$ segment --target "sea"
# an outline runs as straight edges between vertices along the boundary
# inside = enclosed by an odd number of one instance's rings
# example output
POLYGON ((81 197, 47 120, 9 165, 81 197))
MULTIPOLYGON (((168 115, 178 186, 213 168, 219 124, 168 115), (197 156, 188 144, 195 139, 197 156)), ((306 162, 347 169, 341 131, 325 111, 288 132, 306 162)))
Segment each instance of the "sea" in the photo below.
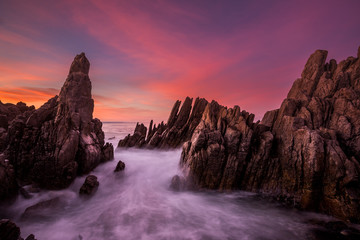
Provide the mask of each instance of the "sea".
MULTIPOLYGON (((137 240, 163 240, 167 239, 210 240, 234 239, 245 240, 301 240, 306 239, 313 226, 307 222, 313 219, 329 220, 327 216, 285 207, 280 204, 260 197, 256 194, 242 191, 236 191, 229 193, 224 193, 213 191, 205 191, 197 192, 189 191, 175 192, 169 188, 172 177, 177 174, 181 174, 179 167, 181 149, 163 151, 157 150, 129 149, 115 149, 115 159, 102 164, 89 174, 97 175, 100 184, 98 190, 92 197, 86 198, 79 196, 79 190, 85 179, 86 175, 77 178, 70 187, 64 190, 54 191, 43 190, 33 194, 32 198, 26 199, 20 195, 11 205, 0 208, 0 218, 11 218, 21 229, 23 238, 32 233, 39 240, 97 240, 101 239, 118 240, 122 239, 137 240), (34 214, 26 217, 22 216, 25 209, 39 202, 57 198, 61 200, 56 205, 39 210, 34 214), (114 170, 119 159, 127 165, 124 171, 115 173, 114 170)), ((112 143, 116 148, 118 141, 134 130, 136 123, 132 122, 104 122, 103 127, 107 141, 112 143)))

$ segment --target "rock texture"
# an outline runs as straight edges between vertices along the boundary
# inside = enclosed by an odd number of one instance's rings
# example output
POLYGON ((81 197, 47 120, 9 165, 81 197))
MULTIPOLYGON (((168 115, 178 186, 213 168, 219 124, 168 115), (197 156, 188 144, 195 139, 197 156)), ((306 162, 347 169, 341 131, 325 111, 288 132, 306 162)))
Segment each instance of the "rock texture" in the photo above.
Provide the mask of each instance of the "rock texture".
MULTIPOLYGON (((4 152, 6 158, 12 166, 16 177, 20 183, 35 183, 42 187, 52 189, 66 188, 78 174, 88 173, 100 163, 113 158, 113 145, 104 143, 104 135, 101 120, 92 118, 94 103, 91 94, 91 83, 88 75, 90 64, 83 52, 75 57, 66 80, 59 95, 52 98, 37 110, 32 107, 29 108, 19 102, 16 106, 0 104, 0 114, 5 115, 8 122, 7 128, 0 128, 0 138, 5 142, 0 150, 4 152), (5 111, 5 106, 12 109, 5 111)), ((2 168, 3 163, 0 167, 0 177, 4 176, 2 168)), ((9 169, 4 172, 11 172, 9 169)))
POLYGON ((161 148, 175 148, 181 146, 186 141, 190 139, 196 127, 199 123, 206 106, 208 104, 207 100, 198 97, 192 107, 193 98, 187 97, 180 109, 181 101, 176 101, 170 114, 167 124, 162 123, 157 126, 153 125, 153 121, 150 122, 148 130, 143 124, 137 124, 133 135, 129 135, 122 140, 119 141, 118 147, 161 148))
POLYGON ((80 189, 79 191, 80 195, 92 195, 97 191, 99 184, 99 183, 96 176, 94 175, 91 175, 87 176, 84 183, 80 189))
POLYGON ((201 119, 190 140, 184 144, 180 165, 183 169, 186 187, 192 189, 206 188, 223 190, 240 189, 265 193, 293 203, 304 209, 318 211, 355 222, 360 222, 360 65, 360 56, 347 58, 339 63, 332 59, 326 63, 327 51, 317 50, 308 60, 300 78, 295 81, 289 93, 279 109, 267 112, 261 122, 253 123, 254 116, 236 107, 227 109, 213 101, 207 105, 201 119))

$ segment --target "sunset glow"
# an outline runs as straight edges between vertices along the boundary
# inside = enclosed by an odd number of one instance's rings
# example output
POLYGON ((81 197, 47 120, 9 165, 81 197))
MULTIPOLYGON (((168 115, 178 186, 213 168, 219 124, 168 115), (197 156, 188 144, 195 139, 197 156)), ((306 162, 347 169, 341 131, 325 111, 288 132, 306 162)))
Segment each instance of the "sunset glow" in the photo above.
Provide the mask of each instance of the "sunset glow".
POLYGON ((317 49, 325 49, 329 51, 328 59, 342 60, 347 56, 355 56, 360 42, 359 21, 360 1, 353 0, 341 1, 136 1, 115 1, 79 0, 49 1, 1 0, 0 5, 0 101, 15 103, 19 101, 39 107, 50 98, 58 93, 66 78, 70 64, 76 54, 84 51, 91 64, 90 75, 95 103, 95 116, 104 121, 157 121, 166 120, 174 101, 187 97, 203 97, 209 100, 215 99, 221 104, 231 107, 237 105, 256 115, 256 119, 261 119, 266 110, 278 108, 294 81, 299 77, 309 55, 317 49))

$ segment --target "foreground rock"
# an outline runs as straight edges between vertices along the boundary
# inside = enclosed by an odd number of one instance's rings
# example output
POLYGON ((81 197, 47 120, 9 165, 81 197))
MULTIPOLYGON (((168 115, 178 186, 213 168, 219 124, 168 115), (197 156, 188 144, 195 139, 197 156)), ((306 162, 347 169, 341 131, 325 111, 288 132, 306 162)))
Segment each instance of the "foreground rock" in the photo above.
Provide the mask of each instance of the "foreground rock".
POLYGON ((187 187, 191 189, 205 188, 225 190, 232 189, 240 189, 274 195, 281 199, 294 203, 304 209, 319 211, 344 219, 356 222, 360 221, 360 97, 360 58, 351 57, 337 64, 335 60, 326 63, 327 51, 317 50, 308 60, 301 76, 294 84, 280 108, 266 113, 261 123, 253 123, 254 116, 236 107, 228 109, 215 102, 208 104, 190 141, 184 144, 180 165, 183 169, 187 187))
POLYGON ((80 195, 92 195, 97 191, 99 184, 99 183, 96 176, 92 175, 88 175, 90 176, 87 176, 84 183, 80 189, 79 192, 80 195))
POLYGON ((173 107, 168 120, 166 124, 162 123, 157 126, 153 125, 153 121, 151 119, 148 130, 143 124, 137 124, 133 135, 129 135, 122 140, 119 140, 118 147, 128 147, 151 148, 175 148, 181 146, 185 141, 189 141, 196 127, 199 123, 206 106, 208 103, 205 99, 199 98, 196 99, 194 105, 192 106, 193 99, 188 97, 187 97, 180 109, 181 101, 176 101, 173 107))
POLYGON ((115 168, 114 172, 119 172, 124 170, 125 168, 125 163, 120 160, 117 164, 116 168, 115 168))
MULTIPOLYGON (((76 56, 70 68, 69 74, 63 86, 59 95, 52 98, 37 110, 21 105, 12 106, 11 114, 6 115, 8 120, 12 118, 5 132, 0 137, 6 136, 3 150, 6 158, 14 168, 15 175, 21 184, 37 183, 41 188, 58 189, 67 187, 78 174, 85 174, 92 170, 100 163, 113 158, 113 145, 104 143, 104 135, 101 120, 93 118, 94 101, 91 96, 91 83, 88 75, 90 64, 84 53, 76 56)), ((4 108, 0 103, 0 110, 4 108)), ((5 171, 0 169, 0 174, 5 171)))
MULTIPOLYGON (((0 239, 3 240, 23 240, 20 235, 21 234, 20 229, 16 224, 11 221, 7 219, 1 219, 0 222, 0 239)), ((31 234, 24 240, 36 240, 34 235, 32 234, 31 234)))

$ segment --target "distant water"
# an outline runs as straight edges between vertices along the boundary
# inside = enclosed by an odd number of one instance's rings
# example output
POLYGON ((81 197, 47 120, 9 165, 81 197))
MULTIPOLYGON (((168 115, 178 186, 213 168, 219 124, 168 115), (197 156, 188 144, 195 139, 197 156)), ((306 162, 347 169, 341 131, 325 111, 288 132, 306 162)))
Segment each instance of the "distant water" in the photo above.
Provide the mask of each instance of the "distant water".
MULTIPOLYGON (((89 199, 80 198, 78 194, 79 189, 84 181, 85 176, 77 178, 68 189, 59 191, 42 191, 30 199, 19 198, 12 206, 0 209, 0 217, 11 217, 21 228, 22 236, 26 236, 31 233, 35 234, 38 240, 51 240, 108 239, 112 240, 127 239, 137 240, 142 239, 200 239, 204 240, 217 239, 264 240, 304 240, 310 226, 305 223, 309 218, 327 218, 324 216, 283 208, 273 203, 257 198, 254 194, 245 192, 224 193, 208 192, 174 192, 169 189, 169 184, 172 176, 179 173, 178 164, 181 151, 179 149, 171 151, 143 150, 130 149, 116 151, 115 160, 101 165, 91 173, 97 176, 100 182, 99 188, 95 195, 89 199), (36 216, 30 217, 26 220, 21 220, 21 215, 26 208, 42 200, 48 200, 56 197, 60 198, 60 204, 40 212, 36 216), (113 172, 118 160, 123 160, 126 164, 125 172, 119 174, 113 172)), ((106 139, 116 137, 110 141, 116 146, 119 139, 133 132, 136 123, 103 123, 106 139)))

